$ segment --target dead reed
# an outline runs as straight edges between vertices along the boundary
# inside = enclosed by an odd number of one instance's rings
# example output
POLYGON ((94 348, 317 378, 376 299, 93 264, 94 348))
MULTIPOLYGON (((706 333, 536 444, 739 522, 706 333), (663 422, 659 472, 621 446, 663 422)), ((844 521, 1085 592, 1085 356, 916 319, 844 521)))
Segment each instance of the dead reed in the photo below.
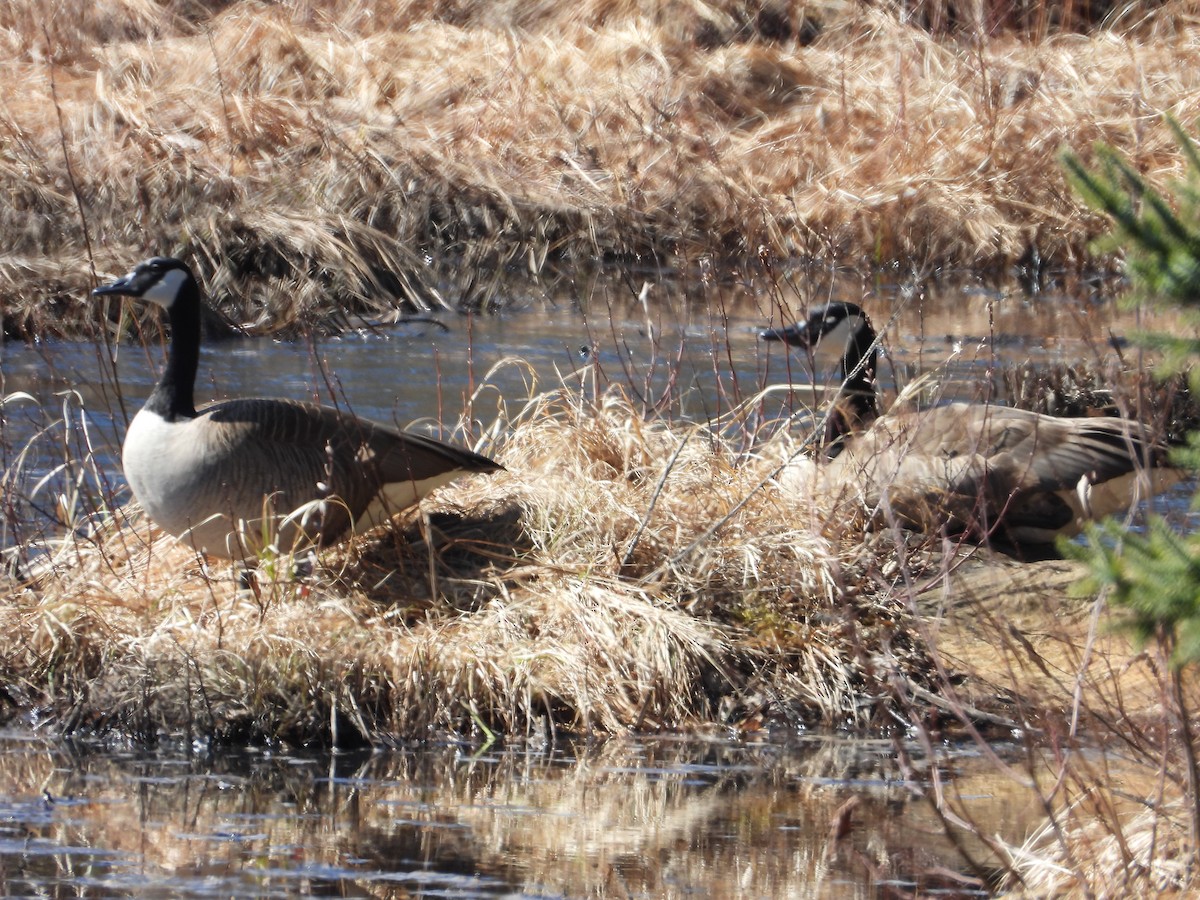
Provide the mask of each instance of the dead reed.
POLYGON ((805 256, 869 267, 1086 265, 1088 241, 1104 226, 1067 191, 1056 157, 1065 146, 1087 158, 1093 141, 1105 140, 1156 181, 1179 171, 1179 151, 1158 116, 1195 108, 1200 84, 1193 65, 1200 29, 1184 2, 1132 8, 1110 26, 1075 34, 1083 19, 1055 24, 1057 7, 1033 5, 1048 27, 1007 30, 969 20, 953 5, 772 4, 670 0, 647 4, 468 3, 220 4, 23 0, 0 9, 1 74, 10 87, 0 105, 3 255, 0 259, 0 314, 8 336, 79 331, 93 313, 78 300, 99 271, 112 274, 152 251, 187 255, 231 318, 262 331, 296 327, 348 311, 372 313, 398 305, 476 307, 497 304, 496 273, 607 260, 659 260, 686 267, 710 256, 805 256))

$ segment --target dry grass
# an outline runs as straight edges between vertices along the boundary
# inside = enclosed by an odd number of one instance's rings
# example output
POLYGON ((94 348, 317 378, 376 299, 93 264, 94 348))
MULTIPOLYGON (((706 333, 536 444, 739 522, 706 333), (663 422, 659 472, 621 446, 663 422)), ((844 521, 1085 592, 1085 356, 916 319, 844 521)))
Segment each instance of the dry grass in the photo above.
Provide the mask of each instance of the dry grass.
MULTIPOLYGON (((349 743, 447 731, 621 731, 716 725, 757 728, 765 718, 863 728, 888 724, 888 679, 925 682, 931 666, 909 634, 909 612, 871 582, 873 555, 824 535, 811 507, 797 505, 769 478, 772 462, 739 457, 706 429, 683 430, 643 420, 618 394, 587 401, 578 392, 560 391, 539 398, 513 416, 497 449, 509 472, 449 488, 425 514, 326 554, 308 579, 271 578, 290 567, 286 559, 264 566, 254 590, 239 590, 233 569, 203 566, 188 549, 152 528, 134 511, 108 509, 91 462, 31 487, 14 466, 9 497, 52 495, 60 482, 80 484, 100 500, 76 514, 66 537, 25 537, 0 607, 0 661, 12 704, 64 729, 115 730, 149 740, 168 734, 219 739, 349 743)), ((40 441, 62 440, 52 426, 40 441)))
POLYGON ((1186 3, 1130 8, 1120 27, 1077 33, 980 32, 949 5, 902 9, 844 4, 589 0, 585 3, 221 4, 23 0, 0 11, 1 74, 10 87, 0 105, 3 255, 0 259, 0 300, 6 334, 27 335, 77 329, 93 315, 83 296, 97 271, 111 274, 153 251, 190 257, 231 317, 264 332, 312 322, 345 307, 370 313, 394 305, 484 306, 497 301, 496 280, 506 266, 538 271, 545 265, 654 258, 686 266, 707 255, 811 256, 859 265, 978 266, 1086 264, 1088 242, 1103 225, 1067 191, 1055 155, 1066 146, 1088 158, 1093 141, 1111 142, 1156 182, 1180 170, 1178 149, 1158 118, 1166 110, 1186 119, 1200 95, 1194 61, 1200 28, 1186 3))
MULTIPOLYGON (((1163 801, 1162 792, 1149 785, 1146 796, 1130 798, 1117 794, 1117 807, 1101 805, 1098 809, 1085 804, 1089 783, 1094 789, 1095 777, 1106 773, 1090 771, 1091 781, 1072 786, 1081 793, 1080 807, 1071 810, 1057 826, 1063 830, 1057 835, 1055 825, 1049 823, 1020 848, 1013 848, 1014 868, 1021 875, 1024 896, 1037 897, 1080 895, 1121 897, 1186 895, 1193 882, 1191 859, 1194 853, 1188 831, 1189 813, 1181 797, 1173 791, 1170 800, 1163 801)), ((1114 798, 1105 796, 1102 801, 1110 804, 1114 798)))
MULTIPOLYGON (((0 232, 0 317, 6 337, 84 332, 99 314, 84 293, 94 280, 154 251, 189 257, 227 315, 258 333, 301 328, 396 307, 488 307, 508 272, 650 258, 685 267, 711 257, 808 257, 865 267, 1090 265, 1087 244, 1106 223, 1082 209, 1063 181, 1056 154, 1107 141, 1156 182, 1180 172, 1179 150, 1158 117, 1167 110, 1187 122, 1200 101, 1200 24, 1189 2, 1132 6, 1117 27, 1065 34, 1037 4, 1019 31, 988 31, 953 4, 771 4, 666 0, 655 3, 175 3, 26 1, 0 6, 0 75, 10 87, 0 101, 0 232)), ((1139 808, 1080 804, 1104 779, 1072 752, 1099 735, 1144 762, 1174 759, 1170 716, 1147 692, 1157 684, 1120 645, 1089 658, 1089 610, 1026 592, 969 604, 947 592, 920 594, 958 561, 885 532, 864 539, 858 520, 788 496, 770 476, 791 447, 782 439, 747 457, 714 432, 648 421, 619 396, 565 389, 500 418, 486 442, 510 472, 449 488, 396 531, 366 536, 324 557, 310 578, 261 578, 256 591, 240 591, 231 569, 210 569, 132 512, 114 508, 90 434, 49 421, 40 459, 55 459, 53 479, 37 481, 32 456, 5 460, 3 542, 25 554, 15 572, 0 572, 0 718, 17 715, 67 731, 344 745, 449 731, 524 733, 817 724, 858 729, 900 727, 931 741, 990 725, 1019 724, 1033 746, 1067 759, 1035 793, 1053 827, 1023 853, 995 846, 1019 889, 1085 893, 1186 885, 1188 845, 1168 779, 1139 808), (61 527, 39 534, 7 504, 31 495, 61 527), (975 630, 958 636, 941 628, 946 607, 975 630)))

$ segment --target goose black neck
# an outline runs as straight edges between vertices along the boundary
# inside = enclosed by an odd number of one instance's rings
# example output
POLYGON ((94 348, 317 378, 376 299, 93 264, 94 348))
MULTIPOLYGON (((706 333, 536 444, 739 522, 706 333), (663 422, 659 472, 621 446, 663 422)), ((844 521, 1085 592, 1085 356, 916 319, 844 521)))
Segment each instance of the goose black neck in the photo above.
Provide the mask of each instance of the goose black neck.
POLYGON ((144 407, 170 421, 182 418, 193 418, 196 414, 194 403, 194 384, 198 368, 201 333, 201 314, 199 289, 194 279, 189 277, 181 287, 177 296, 168 310, 170 333, 167 362, 161 378, 144 407))
POLYGON ((865 321, 852 335, 842 360, 842 385, 836 404, 827 419, 824 446, 826 458, 835 458, 844 448, 847 436, 864 427, 879 415, 876 388, 876 374, 878 362, 878 351, 875 332, 865 321))

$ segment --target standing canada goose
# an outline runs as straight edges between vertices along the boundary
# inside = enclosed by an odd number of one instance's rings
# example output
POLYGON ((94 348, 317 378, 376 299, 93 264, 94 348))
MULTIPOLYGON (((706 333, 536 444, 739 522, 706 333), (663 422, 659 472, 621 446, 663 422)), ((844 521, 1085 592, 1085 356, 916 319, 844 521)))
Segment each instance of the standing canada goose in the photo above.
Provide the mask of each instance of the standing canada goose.
POLYGON ((122 448, 123 469, 135 497, 155 524, 204 552, 237 560, 254 555, 270 537, 282 551, 332 544, 350 532, 377 526, 435 489, 464 474, 500 471, 503 467, 484 456, 413 433, 401 432, 325 407, 282 399, 231 399, 195 409, 193 395, 201 336, 201 291, 190 269, 178 259, 155 257, 138 264, 128 275, 93 292, 96 296, 122 295, 154 303, 166 309, 171 331, 166 367, 153 392, 131 422, 122 448))
POLYGON ((763 331, 759 337, 805 348, 818 366, 836 361, 843 383, 828 415, 816 474, 823 489, 858 495, 874 515, 886 520, 889 514, 907 528, 934 533, 948 533, 988 541, 1022 555, 1048 554, 1058 536, 1078 534, 1086 521, 1126 510, 1140 497, 1164 490, 1182 478, 1182 472, 1169 466, 1165 446, 1146 437, 1142 425, 1129 419, 1104 417, 1062 418, 992 404, 960 402, 925 410, 894 412, 880 418, 875 380, 879 352, 877 336, 863 310, 851 302, 833 302, 812 309, 807 319, 788 327, 763 331))

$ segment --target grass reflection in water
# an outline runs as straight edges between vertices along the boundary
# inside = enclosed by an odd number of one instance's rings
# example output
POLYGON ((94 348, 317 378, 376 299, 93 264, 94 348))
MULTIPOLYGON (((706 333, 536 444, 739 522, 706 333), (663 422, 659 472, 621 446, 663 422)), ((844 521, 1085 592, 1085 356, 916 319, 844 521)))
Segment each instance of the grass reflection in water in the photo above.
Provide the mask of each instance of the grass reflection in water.
MULTIPOLYGON (((787 744, 711 741, 629 740, 537 750, 519 746, 492 751, 447 744, 358 756, 302 757, 255 752, 188 758, 63 749, 23 736, 11 736, 0 743, 0 888, 6 895, 75 896, 275 896, 303 894, 482 897, 505 896, 872 896, 879 879, 920 886, 939 866, 956 866, 948 845, 930 835, 936 830, 927 808, 901 778, 890 742, 813 738, 787 744)), ((1020 802, 989 773, 971 774, 971 759, 948 759, 982 815, 1018 839, 1020 802)))

